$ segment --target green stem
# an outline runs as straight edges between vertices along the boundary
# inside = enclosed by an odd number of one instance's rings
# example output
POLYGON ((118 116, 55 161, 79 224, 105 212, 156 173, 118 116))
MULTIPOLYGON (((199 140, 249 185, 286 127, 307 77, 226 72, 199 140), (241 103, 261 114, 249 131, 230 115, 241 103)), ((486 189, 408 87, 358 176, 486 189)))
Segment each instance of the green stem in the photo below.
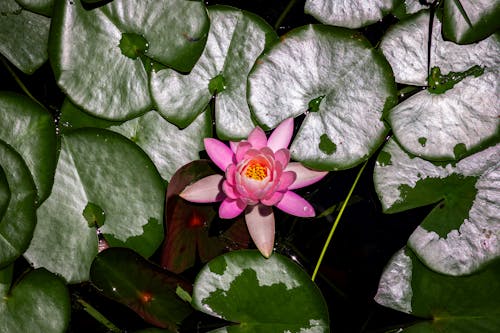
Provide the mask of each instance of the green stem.
POLYGON ((312 281, 314 281, 327 249, 331 241, 333 235, 346 207, 349 200, 359 180, 361 175, 367 164, 368 160, 367 159, 359 171, 349 191, 347 196, 342 205, 335 221, 331 229, 318 260, 316 266, 312 275, 312 281))
POLYGON ((82 299, 81 298, 77 298, 77 302, 81 304, 86 312, 95 319, 103 325, 109 330, 109 332, 121 333, 122 331, 117 327, 97 310, 88 303, 82 299))
POLYGON ((5 66, 8 71, 12 76, 16 82, 25 93, 28 96, 34 101, 40 105, 41 106, 45 108, 42 103, 39 102, 29 91, 15 72, 8 63, 3 57, 0 57, 1 60, 3 65, 5 66))
POLYGON ((295 4, 297 0, 290 0, 288 4, 284 10, 279 17, 274 26, 274 30, 277 31, 284 20, 285 18, 288 14, 295 4))

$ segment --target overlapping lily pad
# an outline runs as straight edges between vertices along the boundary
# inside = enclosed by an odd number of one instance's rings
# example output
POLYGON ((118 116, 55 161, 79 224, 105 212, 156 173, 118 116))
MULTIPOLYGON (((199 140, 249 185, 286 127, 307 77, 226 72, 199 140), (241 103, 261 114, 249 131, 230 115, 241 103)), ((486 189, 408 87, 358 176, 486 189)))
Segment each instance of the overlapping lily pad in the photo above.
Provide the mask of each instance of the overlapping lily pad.
POLYGON ((14 0, 23 7, 29 10, 39 14, 44 15, 48 17, 52 16, 52 12, 54 3, 54 0, 14 0))
POLYGON ((498 18, 500 14, 500 4, 498 1, 484 0, 462 0, 458 1, 450 0, 445 0, 443 6, 443 33, 444 37, 457 43, 462 44, 466 44, 475 42, 485 38, 494 33, 500 28, 500 22, 498 18))
POLYGON ((445 274, 454 275, 471 274, 500 256, 500 145, 494 146, 463 159, 455 165, 448 164, 441 166, 408 154, 402 150, 394 140, 390 140, 383 149, 378 157, 374 172, 375 187, 385 212, 394 213, 426 205, 435 204, 434 208, 431 212, 409 238, 408 244, 422 260, 427 265, 432 269, 445 274))
POLYGON ((357 0, 344 0, 340 1, 322 0, 307 0, 305 4, 305 13, 313 16, 321 22, 325 24, 349 28, 357 28, 371 24, 380 20, 389 12, 390 12, 398 1, 396 0, 375 0, 371 1, 357 0))
MULTIPOLYGON (((431 75, 428 89, 420 92, 399 104, 388 113, 388 119, 399 142, 411 153, 432 160, 447 160, 458 159, 499 139, 500 120, 498 116, 498 106, 500 102, 498 91, 498 76, 500 72, 500 61, 498 55, 500 51, 500 41, 496 36, 492 36, 476 44, 463 46, 442 40, 439 20, 435 19, 434 24, 430 65, 434 68, 431 75)), ((400 83, 419 85, 427 85, 427 49, 429 13, 423 12, 397 25, 384 36, 381 46, 384 53, 393 67, 396 79, 400 83)))
POLYGON ((151 76, 151 87, 153 96, 159 108, 159 112, 170 121, 181 127, 185 127, 200 113, 204 110, 214 94, 216 95, 215 106, 215 115, 217 134, 222 138, 240 139, 245 138, 254 127, 246 99, 246 82, 248 74, 255 60, 270 43, 274 41, 277 37, 271 27, 261 18, 248 12, 226 6, 214 6, 209 8, 209 13, 211 20, 211 25, 206 47, 202 55, 189 75, 183 75, 170 69, 153 72, 151 76))
POLYGON ((30 332, 61 333, 65 332, 69 324, 71 307, 69 294, 66 287, 60 278, 43 269, 39 269, 32 271, 26 275, 19 281, 12 281, 13 275, 13 266, 9 266, 0 271, 0 316, 2 319, 0 322, 0 332, 30 332))
POLYGON ((331 170, 348 168, 358 164, 369 156, 381 143, 388 129, 381 119, 383 111, 396 103, 394 79, 390 67, 382 55, 378 53, 362 35, 350 30, 320 25, 310 25, 295 29, 283 37, 282 41, 258 59, 248 79, 249 89, 249 103, 257 121, 267 129, 275 127, 284 119, 307 113, 303 123, 290 148, 293 158, 313 167, 331 170))
POLYGON ((267 260, 257 251, 244 250, 231 252, 216 258, 208 263, 200 272, 196 279, 193 294, 193 306, 197 309, 204 312, 238 324, 225 327, 211 332, 264 332, 268 333, 297 332, 329 332, 329 326, 328 311, 324 300, 319 290, 304 270, 290 260, 278 254, 274 254, 267 260))
POLYGON ((11 193, 7 179, 2 167, 0 166, 0 221, 2 221, 5 211, 6 211, 10 201, 11 195, 11 193))
POLYGON ((2 217, 0 213, 0 268, 10 264, 24 252, 28 246, 32 237, 36 222, 36 212, 35 202, 37 194, 30 172, 20 155, 4 142, 0 140, 0 166, 3 170, 4 175, 3 186, 3 198, 1 204, 5 210, 2 217))
POLYGON ((20 95, 8 92, 0 92, 0 133, 0 139, 3 140, 15 149, 23 158, 30 170, 38 190, 38 202, 40 203, 48 197, 52 186, 56 162, 56 152, 57 146, 56 131, 53 118, 47 110, 32 100, 25 96, 20 95))
POLYGON ((13 64, 22 71, 29 74, 32 73, 42 65, 48 58, 47 47, 51 20, 49 18, 24 9, 14 0, 2 0, 0 3, 0 53, 8 59, 13 64))
POLYGON ((382 305, 423 318, 407 328, 400 328, 397 332, 408 333, 413 332, 428 333, 443 332, 466 333, 474 332, 491 333, 496 333, 500 324, 500 281, 498 277, 500 273, 500 262, 496 261, 483 270, 473 275, 461 277, 455 277, 447 276, 433 272, 423 265, 409 249, 402 249, 395 254, 385 269, 380 281, 378 290, 375 300, 382 305))
POLYGON ((81 6, 80 1, 63 1, 57 2, 54 13, 51 37, 50 57, 58 83, 72 101, 88 112, 99 117, 115 120, 129 119, 151 109, 151 100, 148 85, 148 76, 144 65, 150 66, 152 60, 182 71, 189 71, 198 59, 205 45, 209 22, 203 2, 178 0, 116 0, 104 6, 88 11, 81 6))
POLYGON ((61 150, 56 171, 54 187, 50 196, 37 210, 38 222, 31 245, 24 256, 36 267, 41 266, 61 275, 69 282, 77 282, 87 280, 92 260, 97 253, 97 241, 96 228, 98 227, 111 246, 124 246, 132 248, 145 257, 150 256, 160 244, 163 238, 163 225, 164 183, 154 165, 144 152, 134 144, 122 136, 111 131, 96 129, 80 129, 64 135, 61 139, 61 150), (84 212, 89 205, 93 207, 93 211, 100 209, 104 214, 104 226, 96 225, 95 221, 86 219, 84 212))

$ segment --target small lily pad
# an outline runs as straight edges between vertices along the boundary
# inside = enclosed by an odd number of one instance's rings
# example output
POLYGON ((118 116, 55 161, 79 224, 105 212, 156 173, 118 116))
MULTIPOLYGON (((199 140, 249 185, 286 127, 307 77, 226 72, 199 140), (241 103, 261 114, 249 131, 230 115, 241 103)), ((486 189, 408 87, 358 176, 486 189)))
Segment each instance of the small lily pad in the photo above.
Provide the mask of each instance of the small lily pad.
POLYGON ((382 164, 378 160, 374 170, 375 187, 385 212, 394 213, 422 206, 433 204, 434 208, 409 238, 408 244, 425 264, 435 271, 451 275, 472 274, 500 256, 500 162, 500 145, 494 146, 463 159, 455 165, 437 165, 404 152, 394 140, 390 140, 384 147, 382 153, 390 155, 391 164, 382 164))
POLYGON ((50 196, 37 210, 38 223, 30 246, 24 256, 36 267, 44 267, 62 276, 69 282, 78 282, 87 280, 91 263, 97 253, 98 245, 95 225, 90 225, 84 215, 85 209, 89 203, 99 206, 105 215, 105 221, 100 230, 110 245, 130 247, 146 257, 150 256, 159 246, 163 238, 163 210, 165 186, 154 165, 144 152, 133 143, 117 133, 105 130, 88 128, 73 131, 62 136, 61 141, 61 149, 56 171, 54 187, 50 196))
POLYGON ((355 29, 374 23, 380 20, 393 9, 398 0, 374 0, 370 1, 360 0, 343 0, 339 1, 323 0, 306 0, 304 12, 314 17, 319 21, 325 24, 355 29))
POLYGON ((422 319, 405 328, 400 328, 397 332, 405 333, 416 332, 428 333, 441 332, 466 333, 474 332, 489 333, 496 333, 500 324, 500 304, 498 300, 500 296, 500 281, 498 277, 500 273, 500 261, 495 262, 476 274, 460 277, 447 276, 434 272, 421 263, 412 251, 406 248, 397 252, 387 265, 382 275, 375 300, 380 304, 393 309, 411 314, 422 319))
POLYGON ((382 119, 382 113, 393 106, 396 101, 394 80, 390 67, 382 55, 376 51, 362 35, 351 30, 321 25, 309 25, 297 28, 282 37, 281 42, 275 45, 258 59, 248 78, 249 90, 249 103, 256 120, 266 129, 273 128, 286 118, 293 117, 306 113, 306 117, 290 148, 293 158, 315 168, 330 170, 345 169, 358 164, 369 156, 383 141, 388 129, 382 119), (323 150, 326 137, 337 146, 334 153, 331 149, 323 150), (317 101, 320 96, 320 101, 313 110, 309 110, 312 101, 317 101))
POLYGON ((0 271, 0 316, 2 319, 0 322, 0 332, 30 332, 61 333, 65 332, 69 324, 71 307, 69 294, 66 286, 60 278, 43 269, 38 269, 30 272, 19 281, 13 282, 12 279, 13 268, 10 266, 0 271))
POLYGON ((238 324, 229 326, 215 332, 259 332, 274 333, 307 331, 314 332, 329 332, 328 309, 320 291, 302 268, 284 256, 275 253, 268 259, 263 258, 259 251, 242 250, 228 253, 217 257, 202 268, 195 281, 192 304, 198 310, 238 324))
POLYGON ((24 9, 14 0, 2 0, 0 3, 0 53, 8 59, 13 64, 23 72, 30 74, 40 67, 48 58, 47 48, 49 36, 49 30, 51 22, 50 18, 35 13, 24 9))
POLYGON ((209 8, 211 23, 206 48, 192 71, 187 75, 180 74, 170 69, 166 69, 151 73, 151 89, 159 111, 166 119, 181 127, 187 126, 200 113, 205 109, 215 93, 215 117, 217 133, 220 138, 231 139, 242 139, 247 137, 251 130, 255 127, 252 121, 246 98, 247 92, 247 76, 256 59, 269 44, 276 40, 277 36, 270 26, 261 18, 248 12, 226 6, 214 6, 209 8))

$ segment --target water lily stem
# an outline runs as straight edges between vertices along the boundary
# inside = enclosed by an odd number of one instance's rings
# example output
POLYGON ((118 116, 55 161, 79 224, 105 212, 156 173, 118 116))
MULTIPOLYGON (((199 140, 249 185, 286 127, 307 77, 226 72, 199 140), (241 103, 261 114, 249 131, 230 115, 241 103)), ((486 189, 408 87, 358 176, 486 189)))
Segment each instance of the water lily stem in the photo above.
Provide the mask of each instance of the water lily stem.
POLYGON ((110 331, 108 332, 120 333, 123 331, 116 326, 99 312, 98 310, 93 307, 88 303, 82 299, 78 297, 76 301, 81 305, 82 305, 84 310, 91 316, 103 325, 110 331))
POLYGON ((295 4, 297 0, 290 0, 288 4, 279 17, 276 22, 274 26, 274 30, 277 31, 287 15, 295 4))
POLYGON ((361 176, 361 175, 367 164, 368 160, 362 165, 348 193, 346 198, 343 203, 331 229, 318 260, 316 266, 312 275, 312 281, 314 281, 318 273, 319 268, 321 264, 327 249, 330 243, 337 226, 340 220, 352 194, 361 176))
POLYGON ((21 89, 23 90, 25 94, 38 104, 43 107, 45 108, 43 104, 36 99, 29 91, 15 72, 11 67, 7 61, 2 57, 0 57, 2 63, 8 71, 12 76, 21 89))

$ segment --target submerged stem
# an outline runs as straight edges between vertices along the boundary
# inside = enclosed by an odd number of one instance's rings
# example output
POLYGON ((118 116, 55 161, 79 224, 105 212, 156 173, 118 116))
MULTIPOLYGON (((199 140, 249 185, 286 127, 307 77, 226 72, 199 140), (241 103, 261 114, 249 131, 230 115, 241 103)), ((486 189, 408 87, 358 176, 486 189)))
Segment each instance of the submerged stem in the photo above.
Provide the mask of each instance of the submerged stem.
POLYGON ((116 326, 99 312, 98 310, 93 307, 88 303, 82 299, 78 297, 76 301, 83 306, 83 309, 91 316, 103 325, 110 331, 108 332, 120 333, 123 331, 116 326))
POLYGON ((12 76, 21 89, 23 90, 25 94, 38 104, 45 108, 42 103, 37 100, 29 91, 15 72, 8 63, 3 57, 0 57, 1 60, 3 64, 8 71, 12 76))
POLYGON ((287 15, 295 4, 297 0, 290 0, 288 4, 279 17, 276 22, 274 26, 274 30, 277 31, 287 15))
POLYGON ((329 245, 333 235, 346 207, 349 200, 359 180, 361 175, 367 164, 368 159, 362 166, 357 175, 343 203, 331 229, 327 239, 325 243, 311 278, 313 282, 315 279, 324 256, 329 245))

